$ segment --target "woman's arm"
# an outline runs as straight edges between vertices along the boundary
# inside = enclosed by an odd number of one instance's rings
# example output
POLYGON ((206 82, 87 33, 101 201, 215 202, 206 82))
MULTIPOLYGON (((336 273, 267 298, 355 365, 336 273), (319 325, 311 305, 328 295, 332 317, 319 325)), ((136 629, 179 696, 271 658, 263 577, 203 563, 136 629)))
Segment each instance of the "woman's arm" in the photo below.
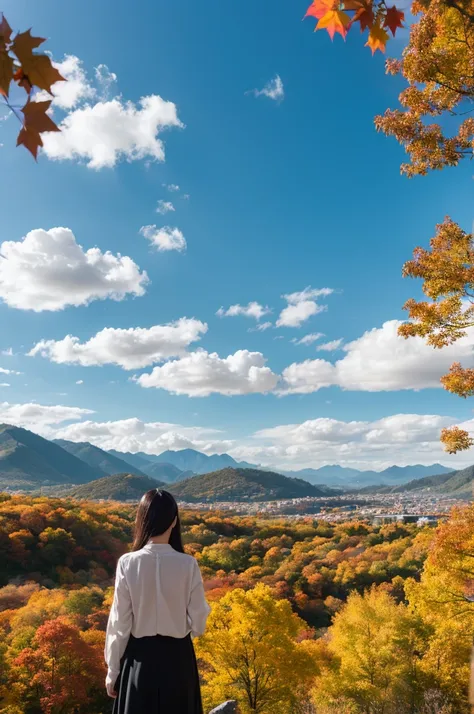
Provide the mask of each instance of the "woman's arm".
POLYGON ((197 561, 194 561, 194 565, 189 603, 187 612, 192 634, 194 637, 204 634, 207 619, 210 612, 210 608, 206 600, 205 595, 202 577, 197 561))
POLYGON ((123 570, 123 560, 120 558, 117 565, 114 598, 109 617, 106 634, 105 653, 105 659, 108 669, 106 684, 113 686, 120 672, 120 661, 126 647, 131 630, 132 624, 132 604, 130 594, 123 570))

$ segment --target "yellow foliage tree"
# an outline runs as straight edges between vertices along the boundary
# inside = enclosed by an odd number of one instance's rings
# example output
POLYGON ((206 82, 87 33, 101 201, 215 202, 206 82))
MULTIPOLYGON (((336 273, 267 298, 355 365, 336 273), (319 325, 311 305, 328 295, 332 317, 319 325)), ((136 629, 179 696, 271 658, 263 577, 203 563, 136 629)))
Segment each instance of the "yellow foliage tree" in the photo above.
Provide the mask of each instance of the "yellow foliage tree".
POLYGON ((237 699, 243 713, 280 714, 296 711, 302 691, 308 691, 316 671, 316 662, 312 649, 313 641, 298 641, 298 637, 307 629, 307 625, 293 612, 287 600, 275 600, 270 589, 261 584, 249 591, 237 589, 228 593, 213 606, 206 632, 197 642, 197 654, 203 664, 204 676, 203 696, 209 708, 227 699, 237 699))
POLYGON ((363 595, 353 592, 349 597, 345 606, 336 614, 327 639, 326 661, 317 680, 314 692, 315 703, 318 712, 327 712, 375 714, 394 714, 415 711, 414 705, 421 697, 421 688, 417 675, 418 663, 424 640, 423 626, 420 618, 410 613, 405 605, 397 603, 387 592, 374 587, 363 595))
POLYGON ((420 583, 410 580, 405 583, 405 590, 412 610, 420 614, 430 631, 427 650, 420 665, 426 674, 448 698, 455 712, 469 712, 468 702, 469 661, 474 632, 474 505, 453 510, 448 522, 439 528, 424 568, 420 583))

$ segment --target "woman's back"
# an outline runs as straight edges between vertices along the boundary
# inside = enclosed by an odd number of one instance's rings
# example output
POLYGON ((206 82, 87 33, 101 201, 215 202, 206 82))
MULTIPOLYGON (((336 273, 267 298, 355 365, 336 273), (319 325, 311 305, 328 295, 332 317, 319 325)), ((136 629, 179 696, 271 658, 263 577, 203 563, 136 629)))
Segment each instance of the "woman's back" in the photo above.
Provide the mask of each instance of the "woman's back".
POLYGON ((203 633, 209 609, 205 602, 201 576, 196 560, 190 556, 176 551, 168 544, 148 543, 141 550, 124 555, 120 560, 117 577, 124 578, 129 592, 133 619, 131 632, 136 638, 158 634, 179 638, 183 638, 191 631, 195 636, 203 633))

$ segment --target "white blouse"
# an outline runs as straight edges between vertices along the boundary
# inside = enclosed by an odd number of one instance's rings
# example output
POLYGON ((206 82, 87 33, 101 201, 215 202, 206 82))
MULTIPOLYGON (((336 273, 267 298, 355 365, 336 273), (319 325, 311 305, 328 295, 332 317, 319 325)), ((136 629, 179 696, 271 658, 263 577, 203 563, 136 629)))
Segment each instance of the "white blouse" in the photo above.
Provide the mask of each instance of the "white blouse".
POLYGON ((191 632, 194 637, 203 634, 210 609, 206 601, 201 573, 197 561, 191 556, 175 551, 171 545, 150 543, 140 550, 123 555, 118 562, 116 574, 114 598, 109 617, 106 634, 105 658, 108 668, 106 683, 114 683, 120 672, 120 661, 131 633, 136 638, 158 634, 183 639, 191 632))

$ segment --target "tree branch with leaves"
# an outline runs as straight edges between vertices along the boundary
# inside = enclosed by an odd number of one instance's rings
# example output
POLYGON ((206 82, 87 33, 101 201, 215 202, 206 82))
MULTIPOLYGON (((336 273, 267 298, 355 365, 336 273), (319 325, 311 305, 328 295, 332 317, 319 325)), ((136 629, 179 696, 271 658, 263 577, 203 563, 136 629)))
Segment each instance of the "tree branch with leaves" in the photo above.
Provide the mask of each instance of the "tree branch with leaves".
POLYGON ((43 144, 41 135, 45 132, 56 132, 60 130, 49 115, 51 100, 43 101, 35 101, 35 90, 41 90, 53 96, 52 87, 57 81, 66 81, 52 64, 51 57, 34 51, 47 40, 32 36, 30 30, 16 34, 13 38, 13 32, 4 15, 0 13, 0 94, 5 104, 19 120, 22 125, 17 140, 17 145, 24 145, 36 159, 38 150, 43 144), (11 103, 9 97, 12 83, 26 92, 27 100, 23 106, 17 107, 11 103))

